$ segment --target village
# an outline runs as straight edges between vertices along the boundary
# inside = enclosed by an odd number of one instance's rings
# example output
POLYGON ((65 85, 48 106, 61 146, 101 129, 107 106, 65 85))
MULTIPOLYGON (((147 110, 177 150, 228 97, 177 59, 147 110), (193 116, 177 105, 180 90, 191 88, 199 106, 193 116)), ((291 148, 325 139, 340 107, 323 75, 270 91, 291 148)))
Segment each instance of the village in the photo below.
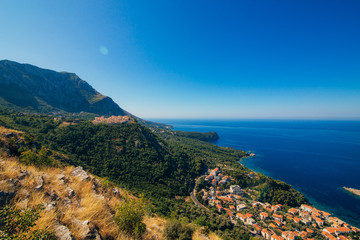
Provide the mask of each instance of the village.
POLYGON ((126 115, 122 116, 110 116, 109 118, 105 118, 104 116, 99 117, 95 117, 95 119, 93 121, 94 124, 104 123, 107 124, 113 124, 113 125, 117 124, 121 124, 129 122, 131 120, 130 116, 126 115))
MULTIPOLYGON (((203 176, 205 181, 206 187, 200 190, 203 194, 201 200, 206 206, 220 214, 226 214, 234 224, 243 224, 254 236, 269 240, 287 240, 304 239, 308 240, 317 239, 344 240, 359 239, 360 235, 359 229, 349 225, 338 218, 331 216, 331 214, 317 209, 311 206, 302 204, 299 208, 292 208, 279 204, 273 205, 266 203, 255 201, 249 190, 242 189, 239 185, 231 185, 232 179, 228 176, 224 176, 219 168, 209 170, 209 175, 203 176)), ((249 177, 253 177, 251 172, 249 177)))

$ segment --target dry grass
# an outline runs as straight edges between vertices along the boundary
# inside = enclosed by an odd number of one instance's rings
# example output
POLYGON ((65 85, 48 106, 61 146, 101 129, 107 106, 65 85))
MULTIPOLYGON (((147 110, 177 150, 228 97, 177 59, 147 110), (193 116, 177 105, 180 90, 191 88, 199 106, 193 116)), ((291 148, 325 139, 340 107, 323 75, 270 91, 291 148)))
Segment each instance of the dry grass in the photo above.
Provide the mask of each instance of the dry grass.
POLYGON ((0 141, 6 142, 7 140, 8 142, 8 138, 5 137, 4 134, 14 133, 17 134, 21 134, 22 132, 15 130, 8 129, 2 126, 0 126, 0 141))
POLYGON ((205 239, 204 234, 203 236, 199 230, 198 230, 196 231, 195 231, 192 237, 193 240, 205 240, 206 238, 205 239))
POLYGON ((3 173, 6 179, 13 179, 17 177, 20 173, 21 167, 20 169, 19 164, 17 160, 16 162, 14 158, 13 158, 9 160, 7 160, 4 164, 0 164, 2 165, 1 167, 3 171, 2 173, 3 173))
POLYGON ((29 199, 28 206, 30 207, 34 207, 40 205, 44 205, 42 204, 46 203, 50 202, 48 198, 46 197, 44 192, 41 191, 41 192, 32 191, 29 199))
POLYGON ((113 217, 110 212, 111 210, 107 204, 105 199, 98 195, 92 194, 88 194, 82 198, 80 205, 82 209, 78 215, 80 220, 88 220, 95 224, 100 230, 100 234, 104 237, 110 236, 114 236, 118 232, 118 228, 114 221, 113 222, 113 217))
POLYGON ((90 181, 82 181, 79 179, 75 177, 71 176, 69 179, 69 187, 74 190, 77 197, 81 199, 85 197, 87 195, 91 193, 94 193, 93 188, 92 182, 90 181))
POLYGON ((221 240, 221 238, 214 233, 210 233, 208 237, 209 237, 210 240, 221 240))
POLYGON ((23 132, 11 129, 6 128, 2 126, 0 126, 0 132, 1 134, 14 133, 19 134, 23 132))
POLYGON ((31 174, 26 176, 23 182, 23 183, 22 187, 28 189, 32 189, 36 186, 38 185, 37 179, 39 176, 39 174, 38 173, 34 173, 37 175, 31 174))
POLYGON ((165 226, 167 222, 166 220, 160 217, 156 216, 145 216, 143 220, 143 223, 146 225, 147 231, 145 232, 144 239, 148 240, 153 239, 158 239, 160 240, 165 239, 163 235, 163 231, 165 226))
POLYGON ((40 215, 40 218, 36 221, 35 225, 36 224, 31 230, 31 232, 36 231, 34 230, 39 230, 48 228, 48 230, 53 231, 58 221, 57 222, 56 211, 54 210, 50 210, 52 211, 42 211, 40 215))
POLYGON ((47 170, 46 168, 46 173, 44 176, 44 183, 45 181, 44 187, 44 191, 50 192, 54 192, 62 199, 64 199, 66 197, 67 193, 67 188, 66 184, 59 181, 59 179, 58 175, 61 174, 62 174, 62 170, 58 168, 48 168, 47 170))

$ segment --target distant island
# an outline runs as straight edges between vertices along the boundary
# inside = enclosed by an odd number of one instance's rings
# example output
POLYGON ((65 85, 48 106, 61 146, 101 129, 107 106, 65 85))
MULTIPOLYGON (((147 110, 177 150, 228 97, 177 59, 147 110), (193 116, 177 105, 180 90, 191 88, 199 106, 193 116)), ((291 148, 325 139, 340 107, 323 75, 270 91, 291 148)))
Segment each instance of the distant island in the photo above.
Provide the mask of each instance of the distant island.
POLYGON ((360 197, 360 190, 352 188, 344 187, 343 188, 343 189, 351 193, 360 197))

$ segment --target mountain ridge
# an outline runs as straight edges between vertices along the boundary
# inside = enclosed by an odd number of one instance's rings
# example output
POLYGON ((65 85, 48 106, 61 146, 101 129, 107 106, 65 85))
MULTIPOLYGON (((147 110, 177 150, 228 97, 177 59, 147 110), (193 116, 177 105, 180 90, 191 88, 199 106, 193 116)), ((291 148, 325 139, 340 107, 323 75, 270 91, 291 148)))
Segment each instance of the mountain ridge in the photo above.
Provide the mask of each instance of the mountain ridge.
POLYGON ((31 64, 17 62, 9 60, 0 60, 0 106, 13 109, 20 112, 25 112, 56 115, 69 117, 90 119, 96 116, 129 115, 136 119, 140 124, 152 127, 165 128, 169 129, 173 127, 168 125, 149 121, 140 118, 123 109, 109 97, 100 93, 84 80, 80 78, 77 74, 64 71, 58 72, 53 70, 41 68, 31 64))
POLYGON ((57 72, 52 70, 40 68, 30 64, 23 64, 8 60, 0 60, 0 93, 1 103, 14 108, 45 113, 61 112, 76 113, 84 112, 101 115, 127 115, 127 113, 121 108, 109 97, 103 95, 97 91, 89 84, 74 73, 64 72, 57 72))

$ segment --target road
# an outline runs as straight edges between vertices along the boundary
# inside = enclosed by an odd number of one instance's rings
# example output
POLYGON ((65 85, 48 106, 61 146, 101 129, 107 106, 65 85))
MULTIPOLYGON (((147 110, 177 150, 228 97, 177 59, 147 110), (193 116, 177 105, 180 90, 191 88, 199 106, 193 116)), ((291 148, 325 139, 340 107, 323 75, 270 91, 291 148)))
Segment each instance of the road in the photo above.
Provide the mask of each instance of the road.
POLYGON ((196 187, 200 179, 206 175, 202 175, 204 176, 201 176, 197 179, 193 190, 190 195, 191 197, 191 198, 195 204, 196 205, 206 210, 210 211, 211 210, 207 208, 198 201, 196 197, 196 187))

